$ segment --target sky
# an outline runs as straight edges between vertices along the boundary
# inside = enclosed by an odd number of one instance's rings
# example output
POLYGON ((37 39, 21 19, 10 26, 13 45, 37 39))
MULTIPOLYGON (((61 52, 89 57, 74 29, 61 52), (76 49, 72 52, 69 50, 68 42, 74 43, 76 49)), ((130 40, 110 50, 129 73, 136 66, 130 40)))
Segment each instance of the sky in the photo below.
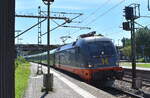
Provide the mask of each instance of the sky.
MULTIPOLYGON (((61 39, 59 38, 62 36, 72 36, 65 42, 68 43, 75 41, 77 37, 81 34, 84 34, 92 31, 96 31, 98 33, 96 34, 101 34, 105 36, 106 37, 111 38, 115 44, 116 45, 122 45, 121 40, 123 37, 130 38, 130 32, 122 30, 121 25, 122 27, 122 22, 126 21, 123 15, 124 15, 123 11, 124 7, 134 3, 140 4, 140 12, 141 16, 150 16, 150 11, 148 11, 147 4, 147 0, 92 0, 92 2, 89 2, 89 0, 55 0, 51 5, 51 12, 57 12, 78 13, 82 13, 83 15, 76 19, 71 23, 65 25, 69 26, 90 27, 91 29, 70 28, 66 28, 60 27, 58 29, 51 31, 50 35, 51 41, 50 39, 51 44, 63 44, 61 39), (77 22, 82 22, 80 23, 77 22)), ((47 6, 41 1, 43 0, 16 0, 16 14, 33 15, 38 15, 38 6, 41 6, 42 11, 46 11, 47 10, 47 6)), ((36 44, 38 43, 37 39, 38 31, 38 27, 35 27, 29 31, 19 37, 18 39, 20 39, 18 43, 17 39, 16 38, 16 43, 27 44, 36 44)), ((21 32, 20 33, 29 28, 38 22, 38 19, 28 18, 22 18, 16 17, 15 28, 15 30, 21 30, 21 32)), ((145 18, 141 17, 135 21, 141 24, 141 25, 145 26, 150 24, 150 18, 145 18)), ((51 20, 50 23, 50 27, 51 29, 57 26, 54 22, 54 21, 60 24, 64 22, 64 20, 51 20)), ((64 16, 57 14, 51 13, 51 16, 57 16, 70 18, 70 19, 76 16, 77 15, 64 15, 64 16)), ((47 21, 46 21, 41 24, 42 29, 42 33, 45 33, 47 30, 47 21)), ((46 44, 47 42, 47 35, 43 35, 45 36, 42 36, 42 44, 46 44)), ((18 35, 17 31, 15 34, 18 35)), ((138 27, 140 26, 135 26, 138 27)))

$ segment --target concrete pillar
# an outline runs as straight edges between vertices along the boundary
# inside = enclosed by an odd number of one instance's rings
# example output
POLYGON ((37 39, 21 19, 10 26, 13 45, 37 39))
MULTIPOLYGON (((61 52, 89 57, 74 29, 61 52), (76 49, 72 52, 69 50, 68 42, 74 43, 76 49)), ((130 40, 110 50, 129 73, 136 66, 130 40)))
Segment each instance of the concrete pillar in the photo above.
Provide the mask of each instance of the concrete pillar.
POLYGON ((14 28, 14 24, 15 16, 14 17, 15 11, 15 0, 0 0, 0 98, 15 98, 15 89, 14 84, 15 86, 14 77, 14 72, 15 68, 14 63, 15 52, 14 39, 14 32, 15 32, 14 28))

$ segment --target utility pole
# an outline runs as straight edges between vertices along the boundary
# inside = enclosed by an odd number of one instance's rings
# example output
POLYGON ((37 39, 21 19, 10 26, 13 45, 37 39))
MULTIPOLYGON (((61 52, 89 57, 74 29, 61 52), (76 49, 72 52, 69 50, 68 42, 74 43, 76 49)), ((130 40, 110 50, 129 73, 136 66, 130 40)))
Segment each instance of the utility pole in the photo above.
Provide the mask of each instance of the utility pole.
MULTIPOLYGON (((47 74, 44 75, 43 80, 44 84, 43 85, 45 88, 47 94, 49 92, 47 91, 52 91, 53 89, 53 74, 50 73, 50 51, 48 48, 47 53, 47 63, 48 67, 47 74)), ((54 0, 43 0, 44 4, 48 5, 47 6, 47 18, 48 16, 47 23, 47 45, 49 48, 50 44, 50 17, 49 19, 50 15, 50 6, 51 2, 54 2, 54 0)))
MULTIPOLYGON (((50 45, 50 19, 48 18, 47 23, 47 33, 48 31, 47 36, 47 45, 49 48, 50 45)), ((48 49, 47 54, 47 56, 48 60, 47 58, 48 68, 48 74, 50 74, 50 53, 49 49, 48 49)), ((50 16, 50 1, 46 1, 48 2, 47 5, 48 8, 46 9, 48 9, 47 12, 48 17, 51 17, 50 16)))

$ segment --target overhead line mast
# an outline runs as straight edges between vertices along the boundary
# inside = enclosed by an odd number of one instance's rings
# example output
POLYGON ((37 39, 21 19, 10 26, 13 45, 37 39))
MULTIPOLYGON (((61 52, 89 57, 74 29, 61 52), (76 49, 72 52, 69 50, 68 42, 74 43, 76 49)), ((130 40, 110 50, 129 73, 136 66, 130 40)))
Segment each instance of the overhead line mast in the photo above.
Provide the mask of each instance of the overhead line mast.
MULTIPOLYGON (((41 45, 42 43, 42 38, 41 33, 42 35, 41 26, 42 24, 41 23, 39 24, 38 25, 38 45, 41 45)), ((38 76, 39 75, 43 74, 42 65, 40 64, 38 64, 37 71, 38 76)), ((38 13, 40 17, 41 15, 41 7, 39 5, 38 9, 38 13)), ((41 64, 42 62, 41 63, 42 58, 42 55, 38 58, 40 62, 41 64)), ((38 18, 38 23, 41 21, 41 18, 38 18)), ((42 52, 41 49, 38 51, 42 52)))

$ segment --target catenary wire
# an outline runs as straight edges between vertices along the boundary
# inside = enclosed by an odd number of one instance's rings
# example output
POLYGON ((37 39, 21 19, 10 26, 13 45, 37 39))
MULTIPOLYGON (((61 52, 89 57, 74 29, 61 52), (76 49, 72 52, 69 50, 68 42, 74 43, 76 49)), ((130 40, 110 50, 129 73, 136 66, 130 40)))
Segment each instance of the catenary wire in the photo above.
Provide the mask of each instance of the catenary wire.
MULTIPOLYGON (((105 15, 117 7, 122 4, 125 0, 123 0, 121 1, 106 11, 101 14, 97 17, 88 23, 83 26, 87 26, 93 24, 96 20, 105 15)), ((72 33, 73 34, 82 30, 78 30, 72 33)))
POLYGON ((85 25, 87 26, 92 24, 101 17, 105 15, 117 7, 122 4, 125 0, 122 0, 122 1, 118 3, 106 11, 99 15, 99 16, 92 20, 88 23, 85 25))

